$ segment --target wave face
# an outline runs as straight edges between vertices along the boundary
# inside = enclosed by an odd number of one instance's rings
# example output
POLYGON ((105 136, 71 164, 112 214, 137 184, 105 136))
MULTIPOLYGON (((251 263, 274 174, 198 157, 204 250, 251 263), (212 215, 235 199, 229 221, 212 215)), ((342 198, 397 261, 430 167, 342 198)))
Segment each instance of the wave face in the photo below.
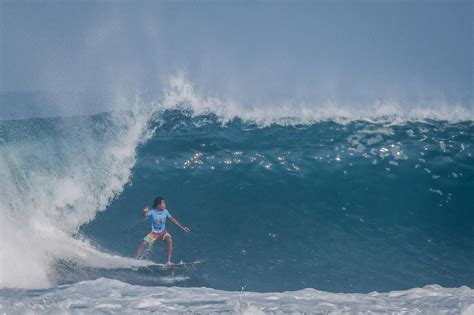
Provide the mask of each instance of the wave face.
MULTIPOLYGON (((238 120, 222 125, 214 114, 195 116, 186 111, 163 111, 154 117, 156 133, 139 151, 130 186, 95 220, 82 229, 83 234, 94 239, 103 247, 125 256, 130 256, 148 227, 141 217, 141 209, 158 195, 166 197, 170 212, 194 230, 190 236, 172 228, 175 239, 175 260, 204 260, 208 261, 190 271, 190 280, 180 283, 229 290, 273 291, 296 290, 309 287, 336 292, 351 292, 386 291, 422 286, 434 283, 449 287, 474 284, 472 260, 474 256, 472 196, 474 189, 474 125, 470 122, 454 124, 445 122, 391 124, 356 121, 344 125, 329 121, 309 125, 260 127, 238 120)), ((164 261, 164 247, 157 246, 147 256, 154 261, 164 261)), ((130 283, 143 284, 142 280, 125 278, 130 283)), ((160 283, 147 278, 147 285, 160 283)))

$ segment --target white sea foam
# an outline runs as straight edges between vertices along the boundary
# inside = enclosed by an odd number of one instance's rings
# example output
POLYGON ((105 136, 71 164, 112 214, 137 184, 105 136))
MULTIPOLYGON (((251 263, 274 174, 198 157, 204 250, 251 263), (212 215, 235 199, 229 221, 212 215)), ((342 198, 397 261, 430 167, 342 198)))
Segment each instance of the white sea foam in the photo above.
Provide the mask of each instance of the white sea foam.
POLYGON ((38 291, 33 294, 27 294, 21 291, 5 291, 0 296, 0 310, 7 314, 30 313, 40 314, 47 313, 67 313, 76 312, 97 314, 115 312, 135 314, 143 314, 152 312, 161 313, 222 313, 255 314, 307 313, 342 314, 378 314, 382 313, 399 314, 471 314, 474 310, 474 290, 465 286, 457 288, 444 288, 438 285, 430 285, 420 288, 384 293, 372 292, 367 294, 345 293, 333 293, 311 289, 297 291, 260 293, 252 292, 235 292, 216 290, 207 288, 147 287, 127 284, 116 280, 102 278, 91 281, 86 281, 64 286, 38 291))
POLYGON ((129 179, 131 169, 135 162, 135 152, 137 145, 152 134, 147 125, 151 113, 137 110, 124 113, 111 113, 105 136, 91 133, 87 130, 88 122, 81 125, 79 121, 61 131, 66 135, 51 138, 47 137, 38 141, 25 139, 15 142, 3 143, 0 147, 0 180, 2 187, 0 194, 1 249, 0 254, 0 288, 38 288, 52 285, 51 280, 52 264, 55 258, 69 259, 81 264, 103 268, 132 266, 147 264, 132 259, 115 256, 98 251, 85 240, 72 236, 77 233, 81 225, 93 219, 98 211, 103 210, 114 196, 120 193, 129 179), (75 128, 84 128, 79 135, 67 133, 75 128))

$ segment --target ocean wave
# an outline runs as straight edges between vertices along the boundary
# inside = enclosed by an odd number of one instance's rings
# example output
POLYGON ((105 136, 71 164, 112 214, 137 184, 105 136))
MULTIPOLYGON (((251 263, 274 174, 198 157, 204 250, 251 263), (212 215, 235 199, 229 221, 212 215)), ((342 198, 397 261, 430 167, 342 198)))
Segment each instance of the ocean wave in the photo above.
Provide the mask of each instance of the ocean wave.
MULTIPOLYGON (((156 103, 131 103, 132 110, 110 112, 97 115, 5 121, 0 122, 0 180, 8 184, 0 193, 0 220, 2 224, 2 239, 0 288, 40 288, 68 282, 54 264, 58 259, 97 269, 128 269, 150 263, 130 259, 144 231, 138 215, 130 210, 163 193, 186 209, 195 209, 185 213, 192 223, 202 227, 197 241, 221 237, 234 248, 222 247, 209 242, 205 250, 195 247, 194 242, 183 242, 178 247, 190 253, 188 259, 211 258, 201 275, 181 275, 187 279, 217 288, 234 288, 241 283, 234 275, 244 272, 254 276, 246 279, 255 289, 317 287, 326 290, 355 288, 356 293, 371 288, 413 287, 431 283, 453 286, 472 283, 468 266, 473 240, 465 240, 471 229, 472 214, 466 210, 472 199, 466 192, 472 185, 472 121, 441 120, 418 122, 404 120, 399 112, 394 116, 356 116, 353 111, 343 115, 308 110, 295 113, 288 108, 242 110, 240 105, 200 96, 185 78, 176 77, 171 82, 165 97, 156 103), (377 275, 365 282, 358 281, 361 273, 353 270, 347 259, 360 264, 362 273, 377 270, 377 275), (379 252, 400 262, 390 270, 399 275, 387 281, 387 268, 379 252), (289 267, 299 270, 295 277, 278 279, 274 276, 289 267), (303 218, 292 223, 299 228, 287 227, 283 212, 303 218), (402 263, 413 260, 419 270, 415 279, 402 263), (421 258, 425 256, 439 258, 446 250, 452 254, 433 265, 421 258), (468 249, 466 254, 453 245, 460 241, 468 249), (234 214, 239 213, 251 222, 241 227, 241 218, 234 214), (224 262, 234 276, 229 279, 228 270, 219 270, 224 262), (299 251, 295 252, 290 243, 297 239, 299 251), (281 256, 292 251, 294 262, 281 256), (212 196, 212 204, 205 204, 203 196, 212 196), (301 251, 307 253, 295 267, 301 251), (341 270, 349 281, 340 280, 341 270), (328 271, 323 273, 312 272, 314 268, 328 271), (434 225, 441 231, 437 234, 432 231, 434 225), (252 265, 243 268, 249 259, 252 265), (263 227, 254 223, 264 221, 263 227)), ((127 271, 123 279, 129 283, 142 284, 144 280, 127 271)), ((90 271, 73 280, 93 279, 104 274, 90 271)), ((159 261, 159 255, 151 253, 152 260, 159 261)))

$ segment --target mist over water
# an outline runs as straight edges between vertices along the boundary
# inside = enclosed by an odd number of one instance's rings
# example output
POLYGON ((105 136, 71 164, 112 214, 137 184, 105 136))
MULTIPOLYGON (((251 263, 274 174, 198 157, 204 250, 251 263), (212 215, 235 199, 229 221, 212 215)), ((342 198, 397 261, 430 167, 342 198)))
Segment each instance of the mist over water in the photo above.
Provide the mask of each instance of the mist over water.
POLYGON ((55 2, 33 3, 2 2, 2 83, 0 87, 2 93, 34 92, 43 96, 36 103, 15 101, 15 97, 1 101, 0 118, 86 114, 128 107, 123 99, 134 99, 137 94, 152 101, 162 99, 170 77, 182 71, 195 86, 197 94, 239 104, 239 114, 244 115, 248 108, 256 110, 296 112, 303 110, 326 112, 330 109, 349 112, 371 113, 373 105, 384 104, 397 113, 423 110, 448 113, 452 107, 472 113, 472 4, 468 1, 402 4, 396 3, 341 2, 336 4, 321 2, 301 1, 292 5, 284 2, 272 4, 256 3, 239 4, 148 2, 135 5, 128 3, 85 2, 78 4, 55 2))

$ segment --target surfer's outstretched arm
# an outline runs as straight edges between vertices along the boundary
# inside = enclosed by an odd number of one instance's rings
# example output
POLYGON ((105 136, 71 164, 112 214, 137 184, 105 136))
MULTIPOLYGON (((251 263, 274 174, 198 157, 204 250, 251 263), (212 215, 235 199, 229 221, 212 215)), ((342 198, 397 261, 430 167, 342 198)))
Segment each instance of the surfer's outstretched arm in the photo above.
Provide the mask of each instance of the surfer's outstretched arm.
POLYGON ((168 217, 171 222, 180 228, 185 232, 190 232, 190 228, 189 227, 185 227, 180 224, 174 217, 170 216, 168 217))

